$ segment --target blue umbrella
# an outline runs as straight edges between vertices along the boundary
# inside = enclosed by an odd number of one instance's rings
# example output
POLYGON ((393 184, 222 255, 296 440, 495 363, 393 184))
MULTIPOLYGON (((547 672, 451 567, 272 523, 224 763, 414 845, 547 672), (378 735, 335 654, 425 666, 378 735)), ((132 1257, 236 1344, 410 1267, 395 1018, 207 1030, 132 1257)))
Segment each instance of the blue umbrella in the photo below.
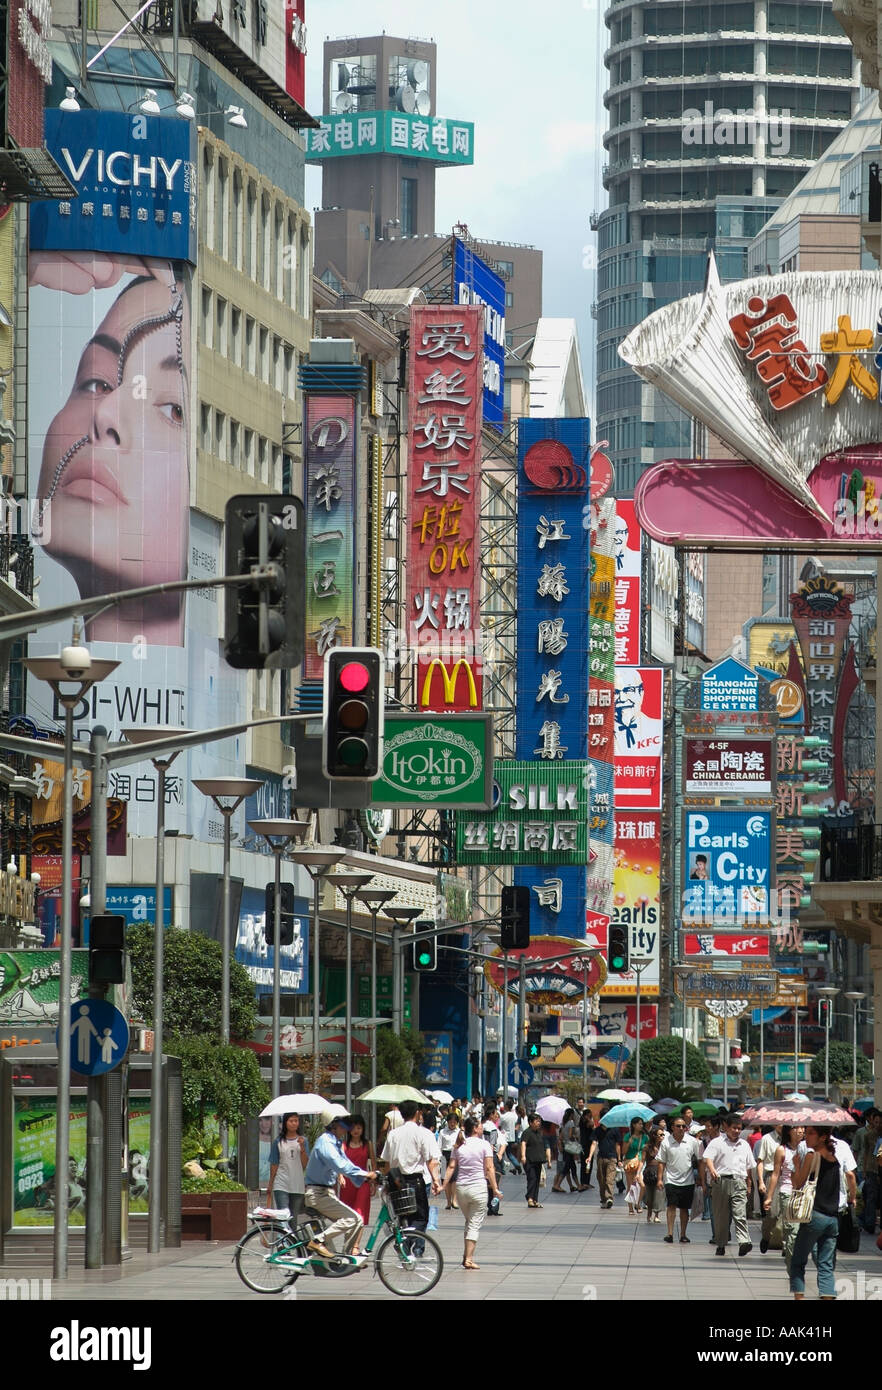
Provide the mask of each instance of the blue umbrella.
POLYGON ((656 1119, 654 1112, 646 1106, 638 1103, 622 1103, 611 1108, 606 1114, 601 1116, 600 1123, 608 1128, 628 1127, 633 1119, 640 1118, 645 1121, 656 1119))

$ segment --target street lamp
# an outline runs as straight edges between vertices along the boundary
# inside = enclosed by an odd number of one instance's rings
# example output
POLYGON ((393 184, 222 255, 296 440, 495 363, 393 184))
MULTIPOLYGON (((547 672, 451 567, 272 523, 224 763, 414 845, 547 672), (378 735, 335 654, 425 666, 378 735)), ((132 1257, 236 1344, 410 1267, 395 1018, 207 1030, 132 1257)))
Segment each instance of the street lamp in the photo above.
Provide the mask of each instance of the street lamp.
POLYGON ((833 1004, 833 1000, 840 992, 839 987, 827 986, 822 986, 817 989, 817 994, 828 1001, 825 1018, 825 1099, 829 1101, 829 1058, 830 1036, 830 1023, 833 1004))
POLYGON ((800 1089, 800 1020, 807 1015, 807 1009, 793 1008, 795 1033, 794 1044, 794 1089, 798 1092, 800 1089))
MULTIPOLYGON (((262 779, 248 778, 209 778, 205 779, 193 779, 193 786, 211 799, 223 818, 224 833, 223 842, 223 883, 221 923, 222 943, 221 1041, 226 1046, 230 1041, 230 959, 231 925, 230 876, 231 842, 231 818, 244 800, 258 791, 263 784, 262 779)), ((228 1158, 229 1152, 227 1125, 223 1123, 220 1127, 220 1137, 223 1158, 228 1158)), ((161 775, 164 787, 164 771, 161 775)), ((161 915, 161 906, 156 913, 161 915)))
POLYGON ((357 892, 365 887, 372 880, 373 874, 353 872, 329 876, 327 881, 342 892, 346 900, 347 923, 346 928, 345 1050, 345 1104, 348 1111, 351 1107, 352 1098, 351 1075, 352 1045, 352 921, 353 901, 357 892))
POLYGON ((64 712, 64 757, 62 867, 62 917, 60 955, 56 1142, 55 1149, 56 1192, 53 1261, 53 1276, 62 1281, 68 1277, 68 1239, 69 1211, 67 1182, 70 1132, 70 1035, 72 925, 71 912, 73 833, 73 710, 93 685, 107 678, 119 665, 119 661, 93 658, 82 642, 80 623, 75 620, 71 645, 66 647, 56 656, 27 658, 23 664, 31 674, 49 684, 64 712))
POLYGON ((280 1037, 281 1029, 280 988, 281 900, 281 858, 294 842, 302 841, 308 831, 310 822, 285 818, 248 821, 248 826, 254 833, 263 837, 267 843, 274 857, 274 917, 271 1083, 274 1098, 280 1094, 280 1037))
MULTIPOLYGON (((681 998, 683 1015, 682 1020, 682 1045, 681 1084, 685 1088, 687 1072, 687 1050, 686 1025, 687 1009, 685 995, 681 998)), ((692 972, 692 967, 685 964, 675 966, 674 971, 682 983, 687 976, 692 972)))
POLYGON ((859 1003, 866 997, 864 992, 858 991, 846 991, 843 997, 853 1003, 853 1079, 851 1100, 853 1107, 857 1092, 857 1043, 858 1027, 857 1016, 859 1003))
POLYGON ((401 1033, 403 1014, 403 972, 401 930, 421 915, 422 909, 416 907, 394 906, 387 907, 385 915, 393 922, 392 939, 393 967, 392 1000, 392 1029, 397 1036, 401 1033))
POLYGON ((377 1083, 377 966, 377 919, 380 909, 397 895, 395 890, 366 889, 357 893, 357 900, 369 910, 371 918, 371 1013, 372 1044, 371 1067, 371 1084, 374 1088, 377 1083))
POLYGON ((293 852, 290 858, 306 869, 313 881, 313 921, 312 925, 313 941, 313 1028, 314 1038, 313 1089, 318 1093, 320 1076, 319 1054, 320 1038, 320 896, 321 880, 345 858, 346 850, 342 848, 315 846, 293 852))
MULTIPOLYGON (((151 1056, 151 1097, 149 1151, 149 1171, 152 1177, 148 1187, 148 1253, 157 1253, 161 1247, 161 1182, 159 1178, 162 1162, 162 1057, 164 1048, 164 922, 165 856, 165 795, 167 770, 181 750, 171 750, 164 756, 156 755, 150 759, 158 775, 155 888, 153 1001, 154 1024, 153 1050, 151 1056)), ((133 745, 191 731, 175 726, 152 726, 125 729, 120 732, 127 742, 133 745)))
POLYGON ((630 968, 634 970, 637 976, 636 1001, 636 1049, 635 1058, 636 1090, 640 1092, 640 1045, 641 1023, 641 974, 654 963, 652 957, 630 956, 630 968))

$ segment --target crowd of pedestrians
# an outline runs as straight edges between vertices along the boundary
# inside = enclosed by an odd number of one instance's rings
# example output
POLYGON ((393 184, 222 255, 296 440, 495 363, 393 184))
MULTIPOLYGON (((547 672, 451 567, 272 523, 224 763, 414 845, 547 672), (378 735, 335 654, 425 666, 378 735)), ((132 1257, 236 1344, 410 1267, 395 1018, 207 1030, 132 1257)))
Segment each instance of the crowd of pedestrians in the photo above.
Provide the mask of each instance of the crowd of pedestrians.
MULTIPOLYGON (((333 1214, 348 1251, 357 1253, 380 1171, 394 1170, 414 1194, 416 1209, 408 1224, 421 1231, 431 1224, 429 1198, 443 1192, 448 1210, 460 1210, 464 1221, 463 1269, 476 1270, 475 1252, 484 1220, 500 1213, 501 1180, 506 1170, 524 1177, 527 1209, 542 1208, 541 1195, 597 1191, 600 1207, 608 1211, 621 1194, 630 1214, 659 1225, 663 1206, 666 1214, 665 1244, 690 1244, 689 1221, 709 1222, 715 1255, 721 1258, 733 1236, 741 1258, 753 1251, 748 1219, 761 1217, 760 1254, 780 1250, 794 1299, 804 1299, 807 1263, 815 1260, 820 1298, 834 1298, 835 1249, 856 1218, 866 1233, 875 1237, 882 1192, 882 1112, 871 1107, 849 1142, 826 1126, 806 1124, 750 1129, 737 1114, 715 1114, 698 1123, 690 1106, 648 1122, 636 1117, 626 1129, 610 1126, 580 1099, 554 1126, 512 1100, 475 1097, 431 1108, 404 1101, 384 1116, 375 1154, 363 1116, 349 1116, 335 1121, 340 1156, 333 1191, 322 1174, 319 1186, 329 1217, 333 1214), (810 1220, 795 1220, 790 1200, 806 1187, 814 1194, 810 1220)), ((302 1210, 305 1192, 312 1206, 319 1163, 318 1152, 311 1155, 297 1115, 285 1115, 272 1150, 269 1196, 280 1207, 302 1210)))

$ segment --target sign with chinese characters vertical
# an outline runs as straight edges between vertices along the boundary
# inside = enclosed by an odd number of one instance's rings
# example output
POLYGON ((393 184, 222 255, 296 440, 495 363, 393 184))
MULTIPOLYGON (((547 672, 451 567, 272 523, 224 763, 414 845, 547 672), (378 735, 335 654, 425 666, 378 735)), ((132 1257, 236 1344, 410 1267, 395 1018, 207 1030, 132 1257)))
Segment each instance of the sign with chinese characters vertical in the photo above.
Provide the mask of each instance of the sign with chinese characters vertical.
POLYGON ((480 636, 480 507, 484 321, 481 307, 432 305, 412 307, 410 341, 410 416, 408 440, 407 602, 409 645, 416 658, 418 709, 445 712, 482 708, 482 652, 480 636))
POLYGON ((616 502, 615 536, 615 665, 639 666, 641 656, 641 533, 632 500, 620 499, 616 502))
POLYGON ((323 680, 325 653, 335 646, 353 646, 354 564, 355 445, 357 434, 357 397, 342 393, 326 394, 306 393, 306 591, 304 680, 323 680))
POLYGON ((613 900, 615 647, 615 594, 618 583, 615 573, 617 504, 613 498, 605 497, 591 504, 589 515, 591 558, 590 566, 589 727, 589 756, 591 761, 592 795, 589 863, 586 882, 586 919, 588 939, 606 945, 613 900))
MULTIPOLYGON (((590 423, 587 419, 539 419, 518 421, 519 492, 517 661, 517 757, 535 760, 539 768, 561 767, 563 760, 582 760, 587 821, 596 793, 592 783, 592 766, 588 761, 588 655, 591 638, 589 591, 591 553, 587 507, 589 503, 590 423)), ((565 936, 585 940, 586 880, 590 851, 586 835, 584 853, 576 859, 552 854, 545 859, 546 871, 515 870, 515 883, 531 888, 531 927, 533 936, 565 936)), ((611 612, 607 637, 609 662, 613 656, 611 612)))

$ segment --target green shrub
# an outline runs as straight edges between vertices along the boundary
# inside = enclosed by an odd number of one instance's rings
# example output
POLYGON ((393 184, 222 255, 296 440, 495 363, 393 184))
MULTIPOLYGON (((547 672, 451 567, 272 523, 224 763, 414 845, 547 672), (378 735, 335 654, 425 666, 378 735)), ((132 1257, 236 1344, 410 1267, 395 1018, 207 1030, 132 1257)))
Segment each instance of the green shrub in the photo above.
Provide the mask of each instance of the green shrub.
MULTIPOLYGON (((675 1095, 675 1088, 682 1085, 682 1039, 677 1037, 661 1036, 641 1042, 640 1051, 641 1088, 646 1090, 655 1100, 675 1095)), ((711 1084, 711 1070, 703 1053, 693 1045, 686 1042, 686 1069, 688 1080, 707 1085, 711 1084)), ((631 1055, 624 1069, 623 1077, 636 1078, 636 1055, 631 1055)))
POLYGON ((181 1193, 205 1193, 226 1191, 244 1192, 248 1190, 242 1185, 228 1178, 219 1171, 213 1170, 201 1178, 184 1176, 181 1181, 181 1193))

